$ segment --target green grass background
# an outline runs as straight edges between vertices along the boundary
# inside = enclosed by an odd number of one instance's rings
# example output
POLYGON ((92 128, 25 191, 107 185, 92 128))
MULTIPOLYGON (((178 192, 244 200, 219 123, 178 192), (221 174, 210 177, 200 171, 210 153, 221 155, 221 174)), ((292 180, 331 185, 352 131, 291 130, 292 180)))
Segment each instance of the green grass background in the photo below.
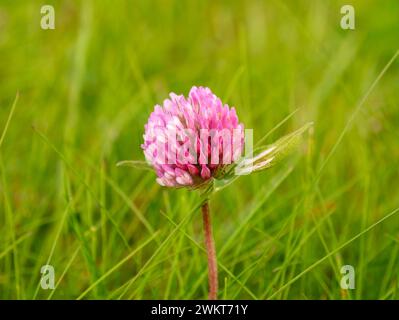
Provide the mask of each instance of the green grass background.
POLYGON ((227 103, 234 106, 246 128, 253 128, 255 142, 266 134, 269 143, 313 120, 315 129, 304 137, 303 147, 297 150, 299 161, 288 160, 267 171, 243 177, 211 199, 211 207, 219 265, 220 297, 230 299, 398 299, 399 245, 399 204, 399 59, 395 54, 399 48, 399 2, 394 0, 372 1, 351 1, 356 11, 356 30, 342 30, 340 8, 346 1, 58 1, 45 1, 55 7, 56 30, 40 29, 40 1, 19 1, 3 0, 0 5, 0 131, 3 137, 0 148, 0 299, 118 299, 203 299, 207 297, 207 263, 204 251, 201 214, 197 209, 200 199, 196 192, 166 189, 156 185, 154 173, 114 166, 120 160, 144 158, 140 148, 144 126, 154 105, 163 101, 170 91, 187 94, 192 85, 207 85, 227 103), (348 263, 356 270, 356 289, 347 291, 340 289, 340 267, 348 263), (39 286, 41 265, 54 265, 56 290, 44 290, 39 286), (11 113, 17 91, 20 97, 11 113))

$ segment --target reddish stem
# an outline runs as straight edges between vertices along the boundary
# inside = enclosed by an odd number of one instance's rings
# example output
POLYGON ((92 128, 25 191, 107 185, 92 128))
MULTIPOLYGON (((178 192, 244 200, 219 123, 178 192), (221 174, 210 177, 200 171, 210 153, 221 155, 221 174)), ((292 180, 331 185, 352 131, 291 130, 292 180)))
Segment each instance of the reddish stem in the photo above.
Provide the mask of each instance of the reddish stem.
POLYGON ((211 221, 209 209, 209 204, 207 200, 202 206, 203 224, 204 225, 205 241, 208 259, 208 268, 209 290, 209 300, 216 300, 217 298, 218 284, 217 263, 215 245, 213 237, 211 221))

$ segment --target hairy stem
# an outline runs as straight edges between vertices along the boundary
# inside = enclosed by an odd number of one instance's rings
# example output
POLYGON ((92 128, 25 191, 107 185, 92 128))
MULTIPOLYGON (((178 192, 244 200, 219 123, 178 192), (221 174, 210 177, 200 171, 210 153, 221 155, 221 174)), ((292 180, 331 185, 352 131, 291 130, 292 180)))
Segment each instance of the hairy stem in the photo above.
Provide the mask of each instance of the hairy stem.
POLYGON ((217 298, 218 284, 217 263, 215 245, 213 237, 209 206, 208 200, 202 206, 203 223, 204 227, 205 241, 207 253, 208 261, 208 268, 209 290, 209 300, 216 300, 217 298))

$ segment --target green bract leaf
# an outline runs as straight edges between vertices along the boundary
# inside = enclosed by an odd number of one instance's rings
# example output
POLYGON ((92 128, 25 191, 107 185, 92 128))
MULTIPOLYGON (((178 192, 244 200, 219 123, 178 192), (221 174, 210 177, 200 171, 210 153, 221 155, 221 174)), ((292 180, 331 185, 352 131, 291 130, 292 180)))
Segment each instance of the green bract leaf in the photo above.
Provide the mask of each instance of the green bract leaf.
POLYGON ((290 154, 300 141, 302 134, 312 127, 313 123, 308 123, 299 129, 281 138, 271 145, 259 147, 254 150, 254 156, 250 157, 244 157, 237 163, 224 167, 222 172, 216 172, 212 187, 207 190, 206 194, 215 193, 226 187, 232 183, 242 175, 246 175, 255 172, 261 171, 269 168, 273 166, 290 154))
POLYGON ((274 143, 270 145, 262 147, 256 149, 254 157, 248 158, 243 158, 237 165, 234 169, 235 175, 244 175, 249 174, 253 172, 261 171, 269 168, 275 165, 289 154, 291 153, 293 149, 297 146, 301 138, 302 134, 312 127, 313 123, 308 123, 296 131, 281 138, 274 143))

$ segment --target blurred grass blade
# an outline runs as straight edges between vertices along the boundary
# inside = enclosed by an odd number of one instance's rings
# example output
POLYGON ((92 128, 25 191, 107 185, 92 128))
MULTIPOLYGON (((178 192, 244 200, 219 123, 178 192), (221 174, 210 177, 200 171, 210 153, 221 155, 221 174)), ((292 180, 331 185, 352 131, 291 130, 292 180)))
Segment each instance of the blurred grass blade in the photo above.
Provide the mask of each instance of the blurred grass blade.
POLYGON ((13 114, 15 110, 16 105, 19 98, 19 92, 17 92, 16 96, 13 103, 8 117, 4 128, 0 138, 0 148, 4 140, 5 136, 6 133, 9 125, 11 121, 13 114))
POLYGON ((147 162, 138 160, 125 160, 117 163, 116 166, 121 167, 123 166, 128 167, 132 167, 138 169, 149 170, 153 170, 153 168, 147 162))

